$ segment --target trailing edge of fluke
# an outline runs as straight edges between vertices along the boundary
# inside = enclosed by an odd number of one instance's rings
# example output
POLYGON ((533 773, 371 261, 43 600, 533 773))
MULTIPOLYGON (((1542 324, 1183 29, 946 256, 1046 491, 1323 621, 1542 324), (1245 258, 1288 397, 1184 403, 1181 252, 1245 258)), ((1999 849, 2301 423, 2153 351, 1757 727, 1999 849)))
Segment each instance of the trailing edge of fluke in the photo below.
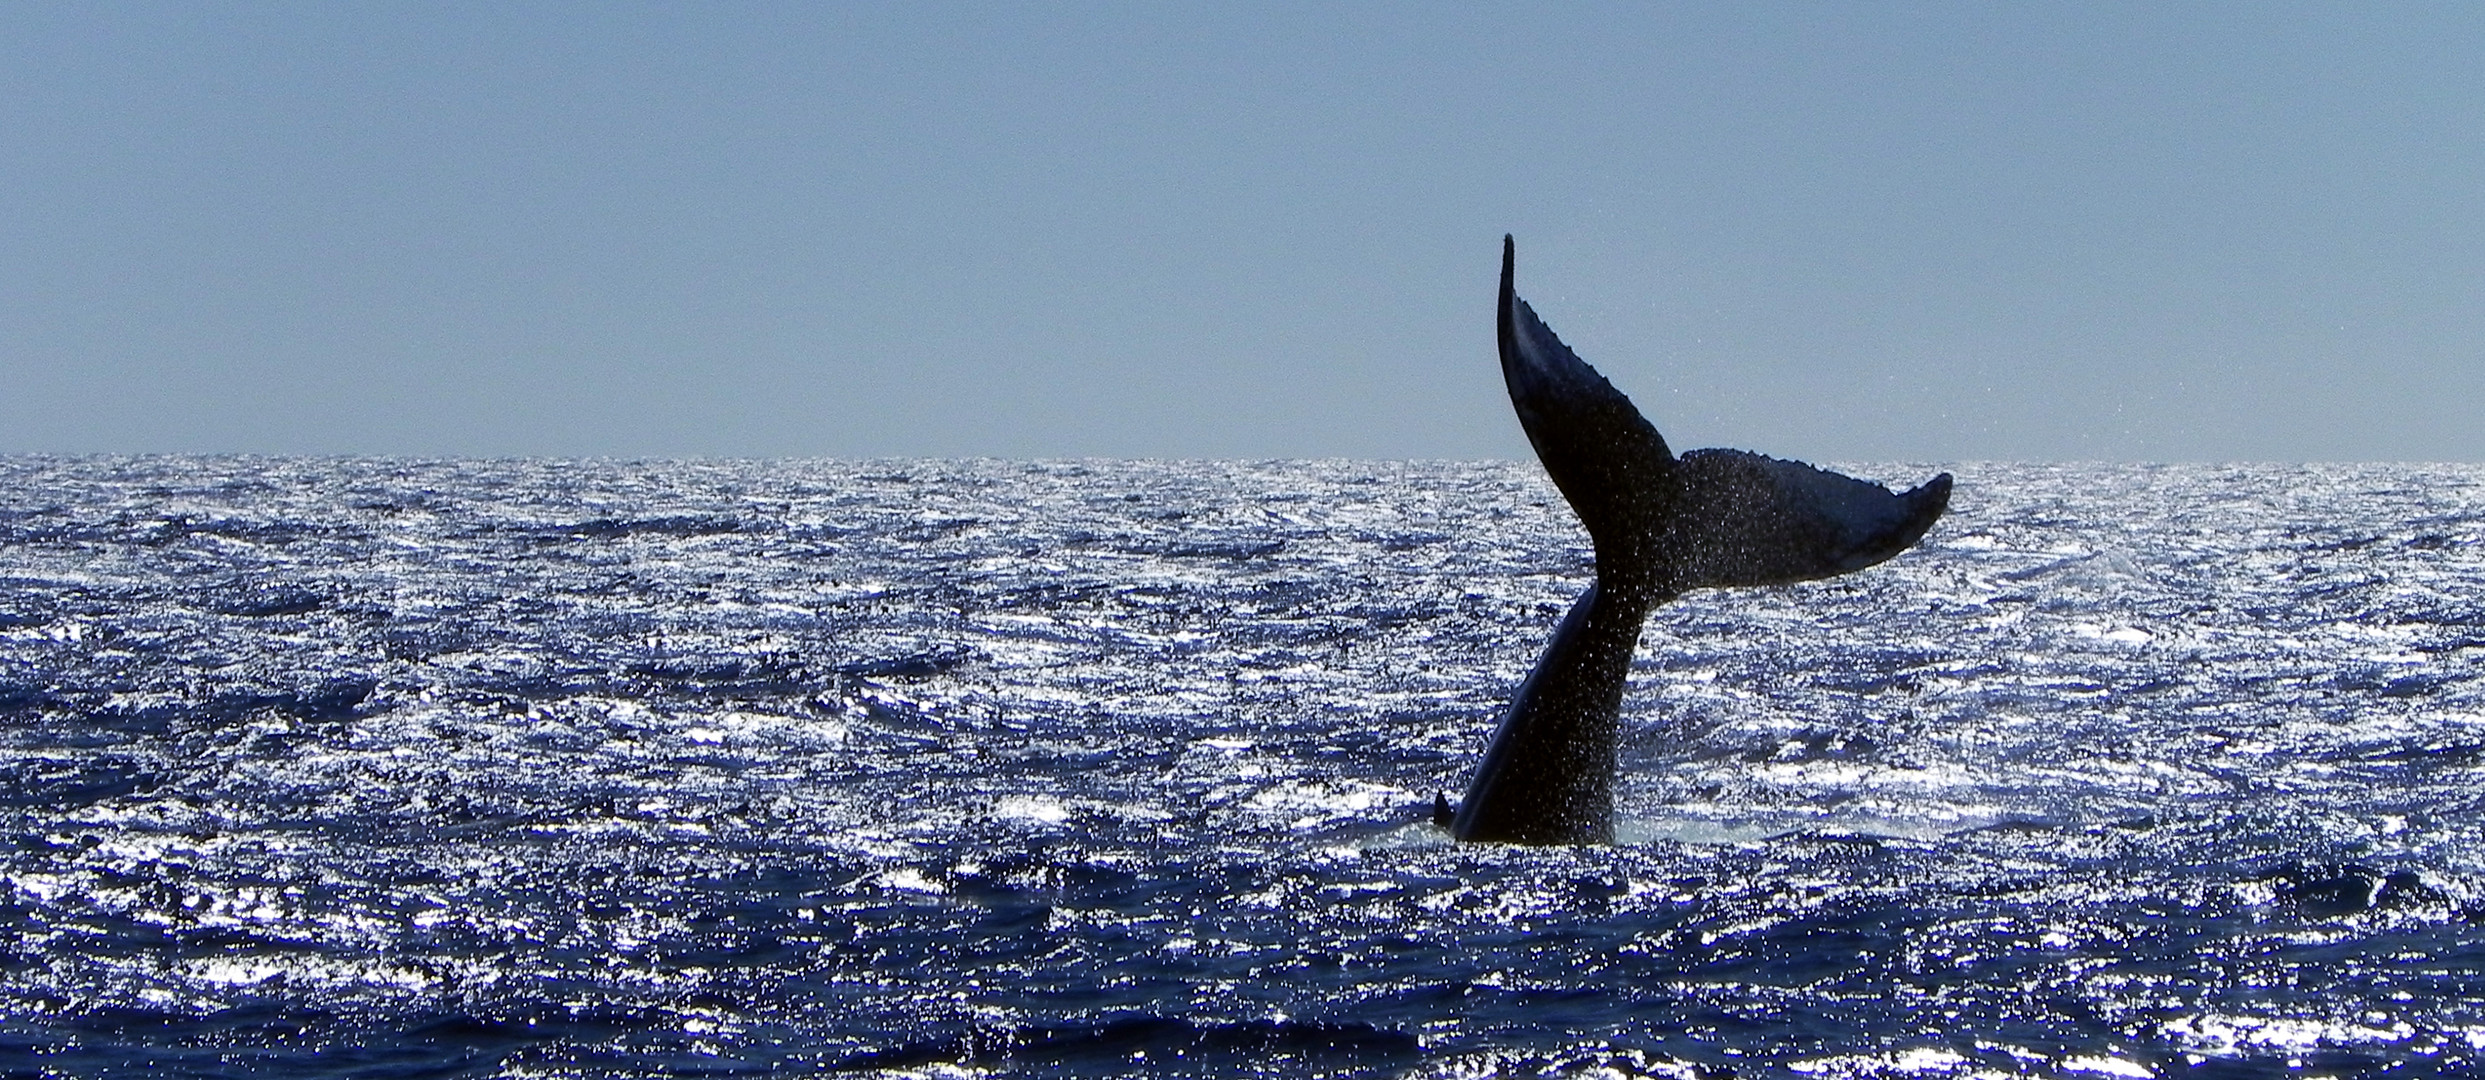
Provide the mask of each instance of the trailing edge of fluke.
POLYGON ((1621 699, 1633 653, 1647 613, 1691 588, 1779 584, 1835 576, 1886 560, 1916 543, 1945 509, 1952 481, 1946 472, 1905 493, 1803 464, 1735 450, 1697 450, 1676 457, 1627 397, 1565 346, 1514 291, 1514 241, 1505 235, 1497 322, 1500 362, 1515 411, 1548 474, 1591 534, 1597 577, 1567 614, 1511 704, 1449 825, 1459 840, 1549 844, 1610 842, 1621 699))

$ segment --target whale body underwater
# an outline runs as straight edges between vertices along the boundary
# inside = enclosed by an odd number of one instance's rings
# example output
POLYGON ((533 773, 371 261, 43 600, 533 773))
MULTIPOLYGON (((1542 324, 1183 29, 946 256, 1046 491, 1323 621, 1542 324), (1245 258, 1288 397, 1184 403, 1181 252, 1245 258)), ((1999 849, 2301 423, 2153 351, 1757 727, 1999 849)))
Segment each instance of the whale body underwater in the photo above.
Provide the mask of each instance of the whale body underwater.
POLYGON ((1695 450, 1676 456, 1628 398, 1570 350, 1514 291, 1515 241, 1505 235, 1497 316, 1499 360, 1515 411, 1543 466, 1592 537, 1596 578, 1568 612, 1509 706, 1455 812, 1437 802, 1435 815, 1462 841, 1557 844, 1610 843, 1622 697, 1636 644, 1648 613, 1690 589, 1770 585, 1833 577, 1885 561, 1916 543, 1945 510, 1953 481, 1946 472, 1905 493, 1797 462, 1736 450, 1695 450))

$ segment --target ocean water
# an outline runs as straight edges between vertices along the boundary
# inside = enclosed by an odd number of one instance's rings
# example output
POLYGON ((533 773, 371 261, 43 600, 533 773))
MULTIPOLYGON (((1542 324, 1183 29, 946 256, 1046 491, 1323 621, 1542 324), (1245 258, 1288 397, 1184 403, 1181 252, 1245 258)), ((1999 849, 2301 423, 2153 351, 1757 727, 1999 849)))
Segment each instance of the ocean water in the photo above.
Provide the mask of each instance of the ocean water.
MULTIPOLYGON (((1455 845, 1427 821, 1435 792, 1458 793, 1504 702, 1591 569, 1583 535, 1533 463, 1195 462, 612 462, 0 457, 0 1076, 987 1076, 2168 1077, 2460 1075, 2485 1059, 2485 466, 1959 465, 1951 514, 1911 553, 1830 583, 1689 595, 1650 619, 1627 699, 1620 845, 1553 849, 1455 845)), ((1904 486, 1935 465, 1861 465, 1846 470, 1904 486)))

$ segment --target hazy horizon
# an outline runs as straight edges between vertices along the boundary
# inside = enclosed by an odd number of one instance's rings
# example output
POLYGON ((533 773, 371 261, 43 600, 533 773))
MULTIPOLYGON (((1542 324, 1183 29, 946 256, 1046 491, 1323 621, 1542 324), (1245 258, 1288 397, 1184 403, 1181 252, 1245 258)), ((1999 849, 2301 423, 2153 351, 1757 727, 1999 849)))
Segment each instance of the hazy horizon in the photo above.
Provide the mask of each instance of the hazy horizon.
POLYGON ((1570 345, 1630 394, 1676 449, 1720 445, 1815 461, 2485 461, 2485 71, 2485 9, 2451 5, 1955 5, 1590 5, 1519 15, 1394 5, 1266 5, 1208 12, 1131 5, 673 8, 535 4, 11 7, 0 23, 0 453, 247 453, 402 457, 1528 459, 1493 357, 1492 305, 1502 233, 1517 235, 1519 290, 1570 345))

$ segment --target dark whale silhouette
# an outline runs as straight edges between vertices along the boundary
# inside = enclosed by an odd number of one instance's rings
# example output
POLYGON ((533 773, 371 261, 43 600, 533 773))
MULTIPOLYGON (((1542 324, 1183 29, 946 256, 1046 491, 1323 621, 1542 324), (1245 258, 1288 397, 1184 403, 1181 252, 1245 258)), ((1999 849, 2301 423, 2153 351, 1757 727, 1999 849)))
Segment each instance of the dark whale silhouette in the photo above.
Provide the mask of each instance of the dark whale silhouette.
POLYGON ((1676 457, 1625 395, 1565 346, 1514 291, 1514 242, 1505 235, 1498 315, 1499 358, 1515 410, 1546 471, 1592 536, 1597 577, 1559 625, 1538 664, 1516 694, 1454 816, 1447 822, 1459 840, 1549 844, 1610 842, 1620 703, 1633 652, 1647 614, 1690 588, 1779 584, 1835 576, 1881 562, 1912 546, 1945 510, 1952 482, 1947 472, 1906 493, 1795 462, 1734 450, 1699 450, 1676 457))

